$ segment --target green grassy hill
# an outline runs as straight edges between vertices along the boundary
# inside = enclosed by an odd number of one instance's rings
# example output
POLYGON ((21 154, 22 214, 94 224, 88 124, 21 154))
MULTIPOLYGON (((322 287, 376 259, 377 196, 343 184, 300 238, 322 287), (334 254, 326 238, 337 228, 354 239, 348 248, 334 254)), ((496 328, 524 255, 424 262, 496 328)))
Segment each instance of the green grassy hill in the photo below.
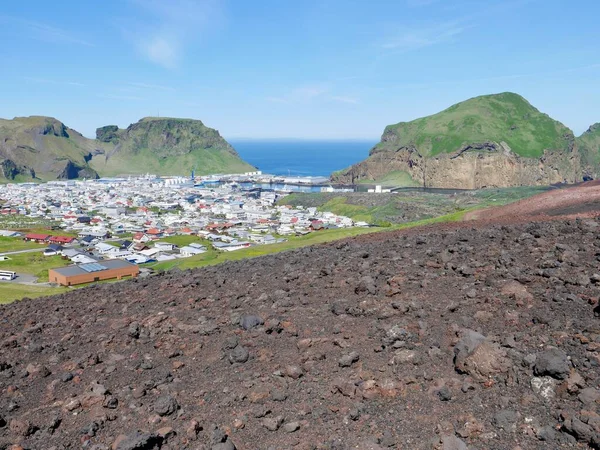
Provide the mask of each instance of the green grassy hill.
POLYGON ((11 180, 29 181, 33 179, 46 180, 61 178, 97 177, 96 173, 89 167, 88 162, 92 157, 93 153, 98 150, 102 151, 102 145, 84 137, 78 132, 67 127, 62 123, 54 118, 39 116, 19 117, 10 120, 0 119, 0 164, 2 168, 0 172, 0 178, 11 180))
POLYGON ((590 128, 577 139, 578 146, 582 155, 582 161, 589 171, 595 173, 594 178, 598 177, 598 169, 600 166, 600 122, 590 126, 590 128))
POLYGON ((577 139, 569 128, 538 110, 522 97, 513 93, 502 93, 472 98, 452 106, 436 114, 386 127, 380 142, 370 150, 369 158, 331 175, 332 182, 352 184, 371 183, 400 186, 419 185, 429 187, 472 189, 487 187, 499 187, 545 185, 560 183, 571 183, 600 176, 600 149, 598 144, 600 129, 592 127, 584 136, 577 139))
POLYGON ((220 173, 232 173, 252 171, 253 167, 242 160, 230 144, 225 141, 216 130, 206 127, 201 121, 189 119, 155 118, 145 118, 123 130, 114 125, 97 129, 97 139, 89 139, 52 117, 32 116, 6 120, 0 119, 0 181, 44 181, 56 179, 89 178, 126 174, 184 175, 195 169, 197 174, 220 173))
POLYGON ((434 156, 441 153, 449 153, 457 151, 469 144, 489 141, 504 142, 516 153, 522 156, 539 158, 545 150, 565 150, 574 140, 573 132, 565 126, 542 113, 521 96, 513 93, 502 93, 473 98, 457 104, 437 114, 407 122, 403 122, 386 127, 381 142, 371 150, 370 154, 414 146, 422 156, 434 156))
POLYGON ((104 175, 135 174, 154 173, 162 175, 175 175, 188 174, 193 168, 197 174, 222 173, 235 173, 251 171, 255 168, 244 162, 230 144, 216 130, 206 127, 200 120, 146 117, 124 129, 113 126, 102 127, 97 130, 97 140, 114 146, 112 150, 93 159, 91 165, 100 173, 104 175))

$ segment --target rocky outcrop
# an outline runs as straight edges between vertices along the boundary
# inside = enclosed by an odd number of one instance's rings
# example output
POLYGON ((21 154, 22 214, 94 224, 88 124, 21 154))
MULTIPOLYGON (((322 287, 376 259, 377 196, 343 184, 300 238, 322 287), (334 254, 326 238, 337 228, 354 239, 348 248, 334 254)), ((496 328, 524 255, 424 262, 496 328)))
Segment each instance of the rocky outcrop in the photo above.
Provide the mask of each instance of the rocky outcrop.
POLYGON ((107 126, 101 127, 96 130, 96 139, 102 142, 113 143, 117 143, 119 139, 119 130, 118 126, 114 125, 109 125, 107 126))
POLYGON ((35 179, 35 172, 33 169, 26 166, 20 165, 15 164, 12 160, 6 159, 0 163, 0 165, 2 168, 2 175, 8 180, 15 180, 16 177, 20 175, 34 179, 35 179))
POLYGON ((99 177, 96 171, 86 166, 80 166, 68 160, 63 170, 58 174, 57 179, 70 179, 85 178, 98 179, 99 177))
POLYGON ((423 157, 415 147, 401 148, 394 152, 378 152, 371 155, 368 159, 332 176, 334 182, 353 184, 363 180, 377 180, 392 171, 405 171, 423 187, 472 189, 491 187, 523 186, 530 185, 548 185, 558 183, 572 183, 583 180, 580 157, 576 149, 560 152, 546 151, 541 158, 528 158, 517 155, 505 143, 485 142, 471 144, 464 146, 456 152, 440 154, 434 157, 423 157))
POLYGON ((67 127, 61 122, 55 119, 51 119, 46 121, 44 125, 40 127, 36 127, 32 128, 32 131, 44 135, 50 135, 58 137, 68 138, 69 136, 67 131, 67 127))

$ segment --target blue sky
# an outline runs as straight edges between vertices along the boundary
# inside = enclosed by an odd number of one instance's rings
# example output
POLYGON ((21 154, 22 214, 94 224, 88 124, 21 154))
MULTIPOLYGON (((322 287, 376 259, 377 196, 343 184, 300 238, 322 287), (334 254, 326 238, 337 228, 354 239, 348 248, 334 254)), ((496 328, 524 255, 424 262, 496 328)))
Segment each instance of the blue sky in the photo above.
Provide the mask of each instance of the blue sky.
POLYGON ((600 3, 596 0, 296 0, 105 0, 97 2, 67 0, 55 2, 31 0, 26 2, 5 2, 0 11, 0 59, 0 117, 51 115, 90 137, 98 126, 116 124, 122 127, 150 115, 198 118, 228 137, 378 138, 386 125, 431 114, 472 96, 507 91, 519 92, 535 106, 580 133, 600 118, 600 3))

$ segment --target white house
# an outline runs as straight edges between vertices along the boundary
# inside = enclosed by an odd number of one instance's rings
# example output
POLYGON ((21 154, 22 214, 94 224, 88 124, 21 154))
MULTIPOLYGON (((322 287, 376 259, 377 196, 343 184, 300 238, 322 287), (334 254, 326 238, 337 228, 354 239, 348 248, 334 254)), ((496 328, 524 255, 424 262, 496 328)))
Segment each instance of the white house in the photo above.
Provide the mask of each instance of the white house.
POLYGON ((112 245, 102 242, 101 242, 97 244, 96 243, 95 248, 99 253, 104 254, 114 251, 115 249, 118 250, 118 248, 112 245))
POLYGON ((82 254, 82 252, 76 249, 66 248, 68 249, 63 249, 61 252, 62 256, 71 259, 76 256, 82 254))
POLYGON ((122 250, 118 248, 114 247, 114 250, 111 250, 106 253, 107 257, 114 258, 126 259, 132 255, 132 252, 131 252, 127 250, 122 250))
POLYGON ((138 253, 148 257, 154 258, 161 253, 161 250, 157 248, 148 248, 150 249, 143 250, 139 252, 136 253, 138 253))
POLYGON ((175 255, 171 254, 162 254, 160 253, 156 255, 155 259, 159 262, 173 260, 177 258, 175 255))
POLYGON ((130 255, 124 258, 126 260, 135 264, 142 264, 147 262, 150 261, 150 258, 144 255, 138 254, 130 254, 130 255))
POLYGON ((80 264, 93 263, 98 262, 98 260, 82 253, 76 255, 71 258, 71 261, 76 264, 80 264))
POLYGON ((213 247, 218 250, 227 251, 234 251, 242 249, 251 246, 251 242, 233 240, 229 242, 213 242, 213 247))
POLYGON ((120 215, 124 215, 126 211, 126 208, 121 206, 107 206, 109 207, 104 207, 102 211, 106 216, 113 217, 119 217, 120 215))
POLYGON ((180 254, 185 257, 190 257, 199 254, 201 254, 207 251, 206 247, 196 243, 191 243, 190 245, 180 248, 180 254))
POLYGON ((0 230, 0 236, 7 237, 17 237, 21 236, 21 233, 15 231, 9 230, 0 230))
POLYGON ((155 248, 159 249, 161 251, 173 251, 177 245, 169 243, 165 242, 155 242, 154 247, 155 248))
POLYGON ((263 235, 251 234, 253 235, 249 235, 249 239, 259 244, 272 244, 277 242, 277 239, 273 237, 274 236, 267 234, 268 235, 263 235))

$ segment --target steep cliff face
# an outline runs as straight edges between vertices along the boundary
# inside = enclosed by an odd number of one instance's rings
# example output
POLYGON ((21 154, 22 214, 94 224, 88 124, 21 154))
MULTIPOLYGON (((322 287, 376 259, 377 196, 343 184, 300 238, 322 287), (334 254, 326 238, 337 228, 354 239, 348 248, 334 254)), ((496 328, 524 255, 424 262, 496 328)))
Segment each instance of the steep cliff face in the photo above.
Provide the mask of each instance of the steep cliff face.
POLYGON ((402 148, 395 152, 377 152, 364 161, 333 177, 336 181, 353 184, 363 180, 377 180, 382 178, 388 173, 396 171, 406 172, 419 185, 425 187, 468 189, 475 189, 479 188, 536 185, 547 185, 557 183, 575 183, 583 178, 579 154, 576 150, 555 152, 545 152, 541 158, 530 158, 522 157, 509 150, 505 143, 486 142, 479 144, 471 144, 469 150, 432 157, 424 157, 414 148, 402 148))
POLYGON ((184 175, 194 169, 198 174, 244 172, 254 170, 252 166, 242 161, 236 151, 213 129, 207 127, 198 120, 180 119, 143 119, 123 130, 113 125, 97 129, 97 139, 89 139, 55 119, 48 117, 34 116, 16 118, 12 120, 0 120, 0 179, 11 181, 45 180, 83 178, 98 178, 100 172, 104 176, 123 174, 143 174, 148 172, 160 175, 184 175))
POLYGON ((331 176, 333 181, 347 183, 370 181, 376 182, 390 172, 398 171, 408 173, 413 181, 422 186, 429 187, 473 189, 477 188, 531 185, 544 185, 562 182, 571 183, 582 180, 584 173, 579 145, 571 131, 560 123, 541 113, 521 97, 515 94, 507 93, 480 97, 455 105, 440 113, 410 122, 388 126, 384 132, 381 142, 371 150, 369 158, 331 176))
POLYGON ((115 126, 106 126, 98 129, 96 135, 98 141, 111 144, 114 146, 102 156, 93 157, 91 166, 104 175, 154 173, 165 175, 177 175, 186 174, 193 170, 199 174, 226 172, 245 172, 254 170, 254 167, 244 162, 230 144, 215 130, 205 126, 200 120, 166 118, 144 118, 125 129, 120 129, 115 126))

